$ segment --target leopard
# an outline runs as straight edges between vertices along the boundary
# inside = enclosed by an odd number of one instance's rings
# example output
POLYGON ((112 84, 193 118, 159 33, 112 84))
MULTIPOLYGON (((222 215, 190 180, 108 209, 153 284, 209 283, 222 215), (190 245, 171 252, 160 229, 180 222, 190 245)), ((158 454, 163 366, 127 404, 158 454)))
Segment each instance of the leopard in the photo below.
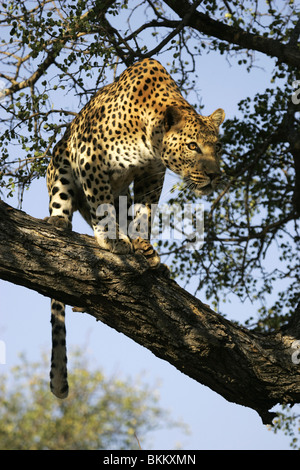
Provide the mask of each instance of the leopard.
MULTIPOLYGON (((142 226, 146 219, 151 221, 151 208, 158 204, 167 168, 179 176, 199 196, 208 195, 220 186, 222 178, 220 166, 221 153, 219 129, 225 118, 225 111, 221 107, 208 116, 202 116, 187 102, 175 81, 159 61, 153 58, 145 58, 128 67, 111 83, 99 89, 70 123, 60 141, 55 145, 47 171, 47 184, 49 196, 49 216, 46 221, 60 229, 72 229, 72 214, 78 210, 91 227, 100 249, 107 250, 120 256, 130 253, 143 254, 152 270, 159 265, 161 259, 150 243, 150 230, 138 232, 138 237, 129 236, 118 222, 119 197, 126 196, 141 208, 136 214, 135 224, 142 226), (113 237, 103 222, 107 218, 115 224, 116 229, 113 237)), ((50 387, 55 396, 62 399, 68 396, 67 352, 66 345, 65 306, 62 302, 51 299, 52 347, 50 387)))

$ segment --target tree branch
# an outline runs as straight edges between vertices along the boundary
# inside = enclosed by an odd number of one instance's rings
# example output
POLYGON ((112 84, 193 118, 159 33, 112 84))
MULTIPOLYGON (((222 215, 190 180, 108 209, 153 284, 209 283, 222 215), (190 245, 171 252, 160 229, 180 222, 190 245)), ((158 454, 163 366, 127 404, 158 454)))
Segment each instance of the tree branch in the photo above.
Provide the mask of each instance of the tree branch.
MULTIPOLYGON (((284 44, 279 41, 248 32, 236 26, 230 26, 209 17, 209 16, 196 10, 193 15, 189 18, 187 25, 202 33, 241 47, 242 48, 255 50, 266 54, 271 57, 277 57, 279 61, 298 68, 300 63, 300 52, 295 41, 299 34, 299 25, 297 24, 292 34, 291 43, 284 44)), ((183 18, 192 5, 188 0, 163 0, 173 11, 177 13, 180 18, 183 18)))
POLYGON ((116 255, 100 250, 94 238, 58 229, 40 220, 32 218, 0 201, 0 278, 33 289, 41 294, 85 309, 87 313, 128 336, 174 366, 182 372, 220 394, 229 401, 252 408, 258 412, 264 423, 270 423, 275 414, 269 411, 276 403, 300 403, 300 366, 292 362, 293 342, 299 333, 298 316, 294 318, 290 328, 266 334, 248 330, 225 319, 181 288, 175 282, 165 277, 162 270, 151 270, 143 255, 116 255))
MULTIPOLYGON (((75 33, 66 22, 63 33, 54 40, 48 40, 45 45, 42 52, 46 52, 46 57, 39 65, 34 73, 28 78, 19 82, 16 81, 17 76, 13 79, 8 77, 6 78, 12 83, 11 87, 4 90, 3 95, 7 97, 12 95, 16 92, 28 87, 33 86, 45 73, 52 64, 54 64, 56 59, 66 45, 68 41, 77 39, 89 33, 85 30, 81 31, 79 25, 77 30, 75 33), (47 46, 52 48, 47 51, 47 46)), ((105 0, 97 11, 98 17, 104 22, 104 15, 109 8, 115 3, 115 0, 105 0)), ((91 9, 83 14, 80 18, 81 21, 88 17, 90 14, 94 14, 94 9, 91 9)), ((32 54, 28 54, 25 58, 19 58, 19 63, 17 69, 18 70, 21 64, 30 58, 32 54)))
POLYGON ((54 62, 56 58, 60 53, 65 43, 62 39, 58 46, 54 46, 48 53, 46 59, 38 66, 36 71, 32 75, 32 76, 27 79, 20 82, 15 81, 11 87, 4 90, 4 96, 7 97, 15 93, 16 92, 28 87, 33 86, 38 80, 54 62))

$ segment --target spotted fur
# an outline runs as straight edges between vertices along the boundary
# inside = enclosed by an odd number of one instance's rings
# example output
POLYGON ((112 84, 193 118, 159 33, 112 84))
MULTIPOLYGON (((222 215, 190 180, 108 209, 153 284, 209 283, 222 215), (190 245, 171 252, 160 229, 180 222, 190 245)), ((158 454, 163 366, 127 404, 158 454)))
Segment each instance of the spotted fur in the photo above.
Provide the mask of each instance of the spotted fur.
MULTIPOLYGON (((115 82, 100 89, 71 123, 62 139, 55 147, 47 172, 47 182, 50 200, 49 206, 50 212, 49 222, 62 227, 71 226, 73 212, 78 210, 93 229, 98 243, 101 248, 120 254, 135 251, 143 251, 153 267, 159 263, 159 258, 150 245, 148 238, 130 239, 117 227, 117 238, 110 239, 101 225, 104 215, 99 213, 99 206, 106 203, 108 208, 117 207, 119 196, 128 194, 128 187, 133 181, 134 189, 134 202, 143 204, 147 209, 146 217, 151 218, 150 205, 158 203, 165 173, 167 167, 179 175, 200 195, 208 194, 218 186, 220 179, 218 129, 224 118, 224 110, 218 109, 208 117, 200 116, 183 97, 175 82, 158 61, 151 59, 146 59, 126 69, 115 82)), ((64 314, 64 305, 52 300, 52 325, 53 339, 51 381, 51 389, 56 396, 63 398, 68 395, 64 314)), ((145 212, 139 216, 145 217, 145 212)))

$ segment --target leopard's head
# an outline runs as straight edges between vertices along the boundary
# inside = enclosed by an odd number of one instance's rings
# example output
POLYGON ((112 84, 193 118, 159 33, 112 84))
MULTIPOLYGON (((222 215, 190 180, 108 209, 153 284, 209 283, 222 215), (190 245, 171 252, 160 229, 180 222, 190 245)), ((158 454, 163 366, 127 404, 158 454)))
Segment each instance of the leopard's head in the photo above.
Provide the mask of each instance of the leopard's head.
POLYGON ((166 167, 182 177, 187 184, 196 194, 203 195, 209 194, 218 187, 221 181, 220 158, 221 150, 221 146, 218 139, 219 127, 224 120, 225 116, 223 109, 218 109, 209 116, 205 117, 197 114, 188 112, 175 106, 169 106, 166 110, 164 120, 164 127, 165 131, 163 139, 162 159, 166 167))

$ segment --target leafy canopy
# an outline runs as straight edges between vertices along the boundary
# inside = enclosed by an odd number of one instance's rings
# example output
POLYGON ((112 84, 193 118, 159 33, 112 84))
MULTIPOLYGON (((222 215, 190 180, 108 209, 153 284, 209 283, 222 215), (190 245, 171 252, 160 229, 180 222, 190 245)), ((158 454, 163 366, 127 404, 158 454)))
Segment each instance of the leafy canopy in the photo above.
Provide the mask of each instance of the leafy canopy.
POLYGON ((113 449, 124 450, 135 449, 146 446, 148 434, 162 427, 185 427, 181 424, 172 421, 167 413, 158 406, 158 393, 138 381, 124 380, 114 377, 106 377, 98 370, 90 371, 83 351, 78 350, 72 359, 73 364, 69 378, 71 389, 69 397, 65 400, 59 400, 49 392, 49 384, 47 378, 48 362, 45 357, 38 363, 29 363, 23 356, 19 365, 13 368, 8 377, 3 374, 0 378, 0 450, 90 450, 113 449))

